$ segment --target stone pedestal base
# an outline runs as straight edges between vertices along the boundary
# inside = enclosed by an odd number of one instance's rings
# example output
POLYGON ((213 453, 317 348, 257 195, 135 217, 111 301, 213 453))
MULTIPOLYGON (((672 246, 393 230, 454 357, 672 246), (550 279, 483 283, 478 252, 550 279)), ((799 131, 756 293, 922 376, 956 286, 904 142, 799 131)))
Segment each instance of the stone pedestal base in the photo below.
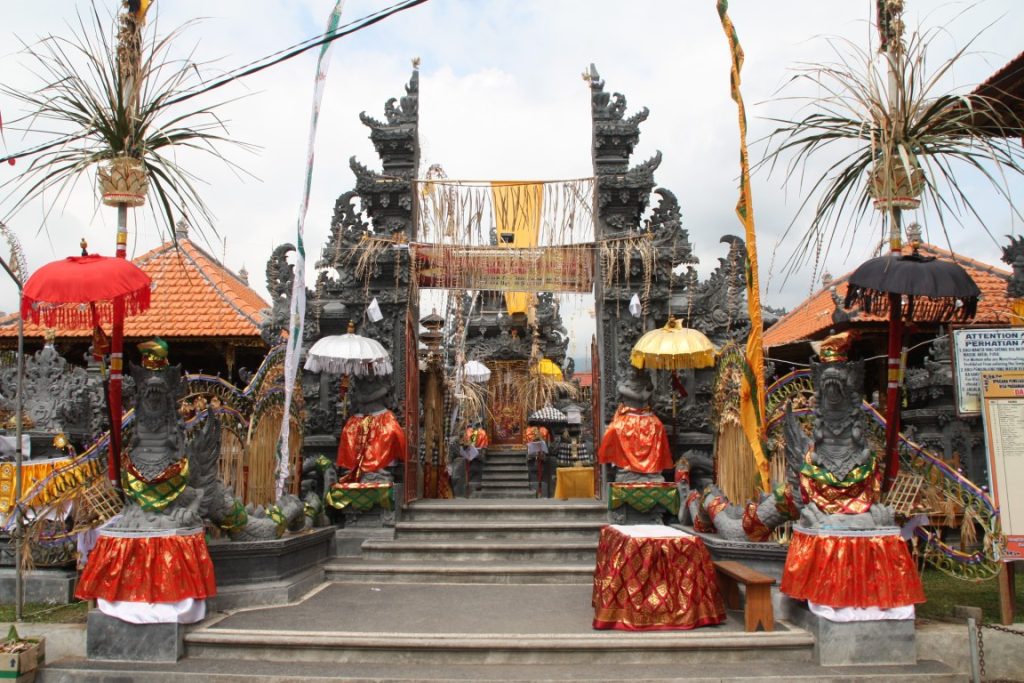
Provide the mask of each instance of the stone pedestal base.
POLYGON ((283 604, 294 600, 320 583, 324 579, 321 564, 331 556, 335 530, 332 526, 288 535, 280 539, 261 541, 235 541, 221 540, 210 543, 209 548, 217 580, 217 594, 207 600, 208 612, 256 606, 283 604))
MULTIPOLYGON (((68 604, 72 602, 78 573, 73 568, 38 568, 28 573, 23 574, 25 601, 31 603, 68 604)), ((12 605, 15 601, 16 569, 12 568, 0 568, 0 602, 12 605)))
POLYGON ((818 664, 824 666, 889 665, 904 665, 916 663, 915 620, 886 620, 840 623, 831 621, 814 614, 808 609, 805 602, 781 596, 779 613, 781 617, 812 633, 815 639, 815 657, 818 664))
POLYGON ((89 659, 123 661, 176 662, 183 656, 185 626, 180 624, 131 624, 106 615, 95 609, 88 614, 86 640, 86 654, 89 659))
POLYGON ((627 525, 644 524, 665 524, 665 519, 675 519, 667 516, 669 512, 665 507, 658 505, 646 512, 641 512, 625 505, 621 507, 613 510, 609 510, 608 515, 609 522, 613 524, 627 525))

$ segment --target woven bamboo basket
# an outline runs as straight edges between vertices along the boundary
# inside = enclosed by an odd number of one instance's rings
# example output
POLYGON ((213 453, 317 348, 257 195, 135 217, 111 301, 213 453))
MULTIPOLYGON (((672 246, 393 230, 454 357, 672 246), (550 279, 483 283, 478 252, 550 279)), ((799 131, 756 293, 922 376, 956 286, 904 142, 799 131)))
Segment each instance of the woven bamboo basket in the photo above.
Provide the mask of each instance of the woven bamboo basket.
POLYGON ((130 207, 138 207, 144 205, 149 184, 147 172, 142 162, 132 157, 122 156, 111 160, 99 168, 98 175, 103 204, 109 206, 116 206, 124 204, 130 207))

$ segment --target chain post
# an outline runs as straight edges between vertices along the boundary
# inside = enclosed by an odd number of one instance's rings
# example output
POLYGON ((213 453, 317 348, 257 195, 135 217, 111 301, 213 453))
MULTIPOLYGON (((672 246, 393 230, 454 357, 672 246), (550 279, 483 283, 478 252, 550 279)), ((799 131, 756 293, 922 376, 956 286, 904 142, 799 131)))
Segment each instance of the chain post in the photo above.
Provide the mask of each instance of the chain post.
POLYGON ((968 642, 970 659, 971 677, 972 683, 980 683, 982 674, 980 668, 980 654, 979 649, 984 646, 981 637, 981 630, 973 617, 967 617, 968 637, 968 642))

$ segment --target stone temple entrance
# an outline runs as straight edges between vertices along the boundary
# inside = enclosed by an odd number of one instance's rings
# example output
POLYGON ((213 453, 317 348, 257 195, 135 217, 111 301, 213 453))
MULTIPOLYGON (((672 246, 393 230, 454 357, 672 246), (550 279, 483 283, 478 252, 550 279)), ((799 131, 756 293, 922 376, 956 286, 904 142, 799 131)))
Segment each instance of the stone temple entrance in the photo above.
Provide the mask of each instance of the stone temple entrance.
POLYGON ((488 397, 490 421, 488 431, 492 436, 491 443, 496 446, 521 445, 525 422, 525 415, 523 407, 515 398, 513 389, 522 381, 528 371, 527 361, 521 360, 512 361, 488 361, 487 365, 491 367, 492 373, 488 388, 488 397))

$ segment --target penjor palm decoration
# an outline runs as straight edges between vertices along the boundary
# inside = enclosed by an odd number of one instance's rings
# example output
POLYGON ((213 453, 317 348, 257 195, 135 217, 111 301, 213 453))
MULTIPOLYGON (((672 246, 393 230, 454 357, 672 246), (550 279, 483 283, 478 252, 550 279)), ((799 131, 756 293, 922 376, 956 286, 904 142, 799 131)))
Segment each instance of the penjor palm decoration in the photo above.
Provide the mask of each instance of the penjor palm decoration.
POLYGON ((986 179, 1019 216, 1007 185, 1008 174, 1024 174, 1024 150, 1011 136, 1021 123, 1010 107, 994 98, 974 94, 962 96, 940 91, 941 84, 969 48, 973 40, 931 72, 925 67, 928 48, 937 31, 904 35, 903 0, 876 0, 879 43, 878 56, 851 43, 837 52, 841 62, 832 66, 808 65, 794 78, 810 82, 821 94, 810 101, 812 111, 801 119, 782 121, 772 136, 777 142, 764 161, 772 166, 782 155, 793 155, 787 167, 787 179, 804 170, 811 157, 834 151, 837 156, 813 184, 800 209, 813 205, 813 216, 790 263, 791 270, 801 264, 808 254, 832 245, 842 216, 850 218, 851 229, 841 237, 843 245, 851 245, 857 233, 856 226, 872 206, 879 210, 888 229, 889 253, 867 262, 851 275, 845 305, 859 303, 864 310, 889 313, 886 408, 886 490, 891 486, 900 467, 898 451, 900 364, 904 320, 913 320, 923 307, 935 323, 973 316, 978 289, 967 273, 963 273, 964 288, 946 288, 962 268, 917 255, 918 236, 911 238, 914 254, 904 255, 900 215, 925 203, 937 217, 948 242, 945 217, 969 214, 981 221, 961 172, 972 169, 986 179))
MULTIPOLYGON (((71 37, 47 36, 23 50, 43 84, 36 90, 24 91, 1 85, 0 90, 24 106, 28 112, 11 123, 25 130, 51 134, 56 138, 18 156, 31 158, 26 169, 3 185, 13 213, 45 195, 50 207, 61 204, 83 174, 98 165, 98 185, 103 204, 118 207, 116 256, 126 258, 128 208, 142 206, 150 193, 156 198, 153 214, 172 236, 178 211, 193 225, 212 225, 211 215, 196 187, 197 177, 178 162, 182 150, 202 151, 237 168, 218 151, 222 143, 232 142, 215 110, 225 101, 213 106, 194 104, 203 87, 200 69, 191 54, 181 59, 171 56, 171 48, 188 24, 162 37, 144 29, 149 0, 124 0, 112 32, 94 4, 87 18, 78 14, 77 33, 71 37)), ((120 466, 122 347, 125 304, 122 296, 113 301, 109 398, 112 412, 109 476, 114 486, 118 486, 120 466)))
POLYGON ((50 210, 71 192, 82 175, 97 167, 100 195, 105 205, 139 207, 151 193, 153 212, 173 237, 175 220, 182 214, 193 226, 212 225, 212 217, 196 186, 198 178, 177 159, 185 148, 208 154, 238 169, 220 150, 224 143, 250 147, 229 137, 217 110, 227 101, 209 105, 192 98, 202 86, 201 67, 191 53, 179 58, 171 55, 173 45, 181 40, 188 23, 163 36, 143 29, 148 0, 125 0, 113 31, 94 4, 87 15, 78 14, 75 35, 68 37, 49 35, 34 43, 22 45, 31 69, 43 81, 36 90, 21 90, 3 84, 0 91, 24 107, 25 113, 9 123, 9 128, 50 134, 52 139, 19 156, 28 158, 27 168, 3 185, 11 214, 45 195, 50 210))
POLYGON ((1002 135, 1011 128, 1019 128, 1020 120, 999 100, 977 95, 961 95, 942 91, 943 83, 970 49, 973 39, 934 69, 925 61, 931 43, 945 28, 913 33, 904 39, 902 0, 877 0, 880 45, 877 52, 844 40, 829 41, 838 61, 832 65, 810 64, 798 68, 790 83, 809 85, 817 95, 793 98, 810 112, 798 119, 770 119, 779 125, 769 137, 769 151, 762 163, 772 170, 785 157, 785 180, 801 184, 810 177, 797 217, 810 208, 810 220, 788 265, 791 272, 838 240, 840 246, 851 246, 872 207, 881 210, 892 249, 901 246, 900 212, 923 204, 934 212, 947 239, 947 218, 960 222, 964 215, 980 219, 965 177, 979 174, 1017 211, 1007 185, 1007 175, 1024 173, 1024 157, 1019 141, 1002 135), (806 173, 809 161, 826 156, 828 163, 824 173, 806 173))

